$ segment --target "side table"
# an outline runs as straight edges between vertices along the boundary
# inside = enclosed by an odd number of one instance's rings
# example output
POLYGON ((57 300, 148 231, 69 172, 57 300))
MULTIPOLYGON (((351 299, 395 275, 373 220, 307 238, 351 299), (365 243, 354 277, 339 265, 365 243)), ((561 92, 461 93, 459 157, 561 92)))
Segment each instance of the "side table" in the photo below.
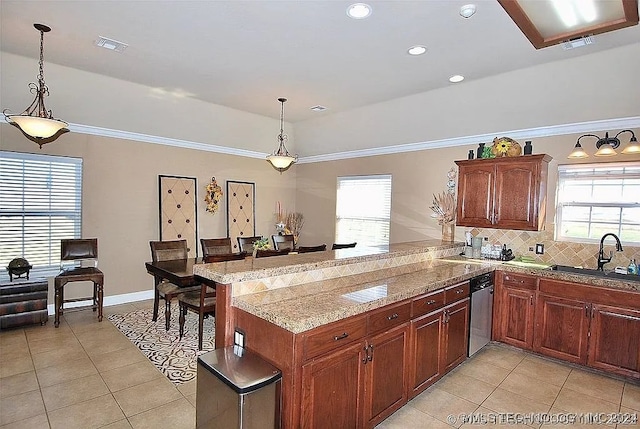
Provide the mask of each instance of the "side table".
POLYGON ((44 278, 30 280, 24 279, 16 279, 12 282, 6 282, 4 281, 0 283, 0 329, 4 329, 38 323, 44 325, 48 319, 47 302, 48 304, 48 280, 44 278))

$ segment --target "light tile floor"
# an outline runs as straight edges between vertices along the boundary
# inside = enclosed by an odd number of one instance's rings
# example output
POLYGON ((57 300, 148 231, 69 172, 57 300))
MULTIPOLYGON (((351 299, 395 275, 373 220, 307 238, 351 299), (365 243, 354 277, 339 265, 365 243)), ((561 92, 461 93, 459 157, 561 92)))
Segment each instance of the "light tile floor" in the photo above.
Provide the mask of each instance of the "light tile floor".
MULTIPOLYGON (((60 328, 54 329, 52 319, 45 325, 0 331, 0 429, 61 428, 69 429, 112 428, 195 428, 195 381, 176 387, 163 376, 132 343, 121 334, 106 318, 107 314, 120 313, 152 306, 151 301, 104 308, 105 318, 100 324, 91 310, 67 312, 62 318, 60 328)), ((435 384, 379 425, 380 429, 397 428, 425 428, 442 429, 479 427, 566 428, 615 428, 616 424, 537 424, 529 420, 523 424, 471 424, 463 421, 471 413, 476 419, 523 418, 531 413, 543 413, 556 418, 571 417, 570 413, 599 413, 602 418, 625 414, 640 416, 640 384, 608 377, 500 345, 491 344, 435 384)), ((618 424, 617 428, 640 429, 640 423, 618 424)))

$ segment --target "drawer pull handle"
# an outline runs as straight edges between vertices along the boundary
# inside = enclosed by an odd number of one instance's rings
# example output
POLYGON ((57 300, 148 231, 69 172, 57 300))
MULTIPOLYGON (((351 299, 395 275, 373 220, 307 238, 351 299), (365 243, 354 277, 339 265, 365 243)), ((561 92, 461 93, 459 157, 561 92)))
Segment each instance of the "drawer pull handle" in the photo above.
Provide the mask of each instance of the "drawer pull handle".
POLYGON ((464 289, 459 289, 454 293, 459 294, 460 294, 464 292, 464 289))
POLYGON ((348 333, 344 332, 344 333, 338 336, 334 336, 334 340, 336 341, 344 339, 348 337, 348 333))
POLYGON ((394 313, 386 318, 389 320, 393 320, 398 318, 400 316, 396 313, 394 313))
POLYGON ((436 300, 432 299, 427 301, 426 300, 426 305, 432 305, 436 303, 436 300))

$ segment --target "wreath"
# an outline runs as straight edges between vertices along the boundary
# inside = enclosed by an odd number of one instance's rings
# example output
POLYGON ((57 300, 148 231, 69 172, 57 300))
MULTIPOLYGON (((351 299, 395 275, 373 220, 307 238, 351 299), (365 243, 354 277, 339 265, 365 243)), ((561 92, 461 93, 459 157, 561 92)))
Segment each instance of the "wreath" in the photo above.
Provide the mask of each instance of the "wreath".
POLYGON ((221 187, 217 183, 215 177, 213 177, 210 183, 206 185, 206 193, 205 197, 206 207, 206 211, 213 214, 217 211, 219 207, 219 203, 222 197, 223 193, 221 187))

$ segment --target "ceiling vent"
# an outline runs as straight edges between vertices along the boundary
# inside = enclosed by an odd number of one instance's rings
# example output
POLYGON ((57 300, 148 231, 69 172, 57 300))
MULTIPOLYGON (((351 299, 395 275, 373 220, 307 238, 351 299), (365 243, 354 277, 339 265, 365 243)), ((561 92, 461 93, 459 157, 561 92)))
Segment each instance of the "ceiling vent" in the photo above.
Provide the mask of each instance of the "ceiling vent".
POLYGON ((99 35, 99 39, 95 43, 96 46, 105 48, 106 49, 118 52, 122 52, 129 46, 128 44, 111 39, 99 35))
POLYGON ((311 107, 310 110, 317 112, 321 112, 326 110, 329 108, 319 105, 318 105, 311 107))
POLYGON ((592 35, 589 35, 581 37, 573 38, 567 41, 561 43, 564 50, 569 50, 581 47, 588 45, 593 44, 595 41, 592 35))

